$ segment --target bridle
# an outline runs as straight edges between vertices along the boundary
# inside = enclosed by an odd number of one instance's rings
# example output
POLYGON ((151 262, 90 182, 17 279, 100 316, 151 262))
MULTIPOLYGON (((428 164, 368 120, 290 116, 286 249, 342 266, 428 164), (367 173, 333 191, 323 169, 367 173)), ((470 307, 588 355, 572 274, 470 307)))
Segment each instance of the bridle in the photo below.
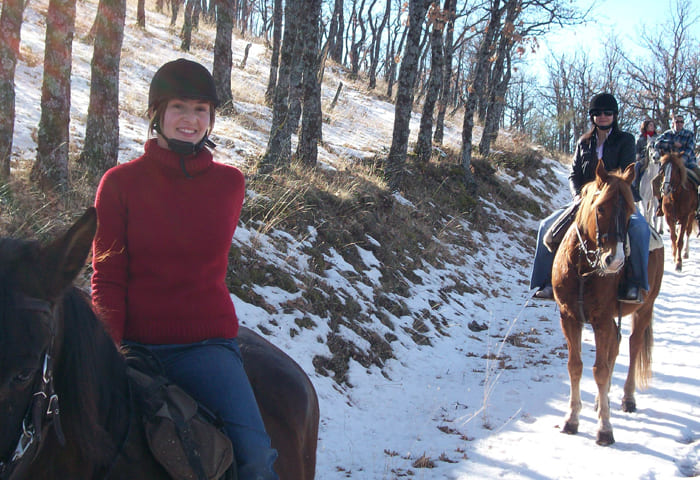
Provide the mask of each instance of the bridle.
POLYGON ((28 467, 38 454, 44 433, 52 426, 60 444, 65 446, 65 439, 60 420, 59 400, 54 388, 53 370, 54 364, 53 356, 56 338, 56 320, 57 310, 55 305, 51 302, 15 292, 16 308, 21 311, 35 312, 43 316, 47 323, 50 333, 50 339, 43 356, 43 366, 41 374, 35 384, 35 390, 33 397, 22 421, 22 431, 14 451, 7 463, 0 461, 0 480, 14 480, 20 478, 24 470, 28 467))
MULTIPOLYGON (((612 235, 617 242, 626 242, 627 231, 624 198, 620 195, 618 198, 618 207, 615 215, 611 216, 608 228, 604 234, 600 227, 597 214, 595 218, 596 230, 596 250, 587 249, 586 242, 582 235, 578 223, 574 223, 575 229, 579 243, 578 245, 580 253, 592 271, 582 274, 583 277, 593 274, 604 275, 606 271, 606 267, 603 263, 603 247, 612 235)), ((601 192, 599 191, 594 194, 598 196, 601 192)))

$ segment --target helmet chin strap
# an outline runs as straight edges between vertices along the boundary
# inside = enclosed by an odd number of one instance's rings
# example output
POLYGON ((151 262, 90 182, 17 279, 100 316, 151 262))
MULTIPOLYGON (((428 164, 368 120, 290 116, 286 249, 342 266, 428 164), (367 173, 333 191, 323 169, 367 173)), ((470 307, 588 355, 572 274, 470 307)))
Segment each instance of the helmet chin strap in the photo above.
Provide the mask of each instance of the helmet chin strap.
POLYGON ((593 122, 596 127, 601 130, 606 131, 611 129, 613 125, 612 123, 606 126, 602 126, 597 124, 598 123, 593 122))
POLYGON ((170 139, 164 135, 158 123, 154 123, 154 130, 167 141, 168 149, 181 156, 180 157, 180 165, 186 177, 191 178, 191 177, 187 171, 184 160, 185 157, 195 155, 200 152, 203 148, 208 147, 212 149, 216 147, 216 144, 208 138, 208 131, 198 143, 187 142, 175 139, 170 139))

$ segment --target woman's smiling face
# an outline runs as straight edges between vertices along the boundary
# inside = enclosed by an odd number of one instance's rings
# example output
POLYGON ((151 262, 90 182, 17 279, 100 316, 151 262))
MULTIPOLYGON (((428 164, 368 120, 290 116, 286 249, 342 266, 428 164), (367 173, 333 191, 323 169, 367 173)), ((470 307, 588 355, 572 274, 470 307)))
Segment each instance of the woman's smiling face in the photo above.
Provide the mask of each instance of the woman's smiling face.
POLYGON ((208 132, 210 127, 211 115, 211 104, 207 101, 192 99, 172 99, 169 100, 162 119, 161 128, 162 134, 158 138, 158 144, 162 147, 167 149, 167 142, 163 137, 170 139, 196 144, 201 141, 208 132))

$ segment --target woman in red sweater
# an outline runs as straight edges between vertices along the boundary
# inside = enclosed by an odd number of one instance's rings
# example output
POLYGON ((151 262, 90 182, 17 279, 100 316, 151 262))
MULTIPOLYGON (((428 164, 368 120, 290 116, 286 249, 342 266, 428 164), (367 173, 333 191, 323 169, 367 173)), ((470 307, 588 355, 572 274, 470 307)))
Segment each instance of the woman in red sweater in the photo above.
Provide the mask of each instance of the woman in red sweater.
POLYGON ((208 136, 214 124, 218 100, 212 76, 204 66, 188 60, 180 59, 163 65, 152 79, 149 94, 149 131, 155 136, 145 143, 145 152, 141 157, 108 170, 99 184, 95 204, 98 216, 98 228, 94 243, 92 290, 93 301, 116 343, 144 345, 159 358, 170 378, 225 421, 225 429, 233 444, 239 479, 277 479, 272 467, 276 456, 264 427, 251 387, 244 371, 237 341, 238 319, 225 281, 230 245, 240 216, 245 190, 244 176, 237 168, 215 162, 209 149, 214 147, 208 136))

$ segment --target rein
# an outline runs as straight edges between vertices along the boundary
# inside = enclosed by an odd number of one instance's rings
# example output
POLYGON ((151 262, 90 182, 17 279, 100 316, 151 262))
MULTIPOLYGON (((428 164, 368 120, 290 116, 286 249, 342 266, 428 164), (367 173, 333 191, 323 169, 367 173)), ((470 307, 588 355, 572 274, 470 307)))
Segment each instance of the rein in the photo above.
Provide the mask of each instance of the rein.
MULTIPOLYGON (((611 220, 611 225, 612 233, 601 234, 601 230, 596 216, 596 250, 589 250, 586 246, 586 242, 582 235, 577 222, 574 222, 575 231, 578 239, 579 260, 583 257, 591 270, 581 274, 581 263, 579 263, 579 271, 577 275, 579 280, 578 299, 577 298, 579 320, 582 324, 586 324, 586 317, 584 309, 584 288, 586 279, 590 276, 596 274, 600 276, 604 276, 605 268, 602 262, 602 245, 610 235, 616 236, 618 240, 623 240, 626 236, 624 217, 624 205, 622 205, 623 200, 620 199, 617 213, 611 220)), ((620 301, 618 301, 618 312, 617 333, 618 343, 621 339, 621 328, 622 306, 620 301)))
POLYGON ((43 356, 43 367, 33 399, 22 421, 22 433, 8 463, 0 462, 0 480, 12 480, 17 478, 26 467, 34 461, 39 451, 44 431, 53 425, 56 436, 61 446, 65 446, 65 439, 60 420, 59 398, 54 389, 53 374, 53 350, 56 337, 55 323, 56 309, 50 302, 20 294, 16 294, 17 308, 20 310, 37 312, 49 319, 48 324, 51 334, 49 343, 43 356))

